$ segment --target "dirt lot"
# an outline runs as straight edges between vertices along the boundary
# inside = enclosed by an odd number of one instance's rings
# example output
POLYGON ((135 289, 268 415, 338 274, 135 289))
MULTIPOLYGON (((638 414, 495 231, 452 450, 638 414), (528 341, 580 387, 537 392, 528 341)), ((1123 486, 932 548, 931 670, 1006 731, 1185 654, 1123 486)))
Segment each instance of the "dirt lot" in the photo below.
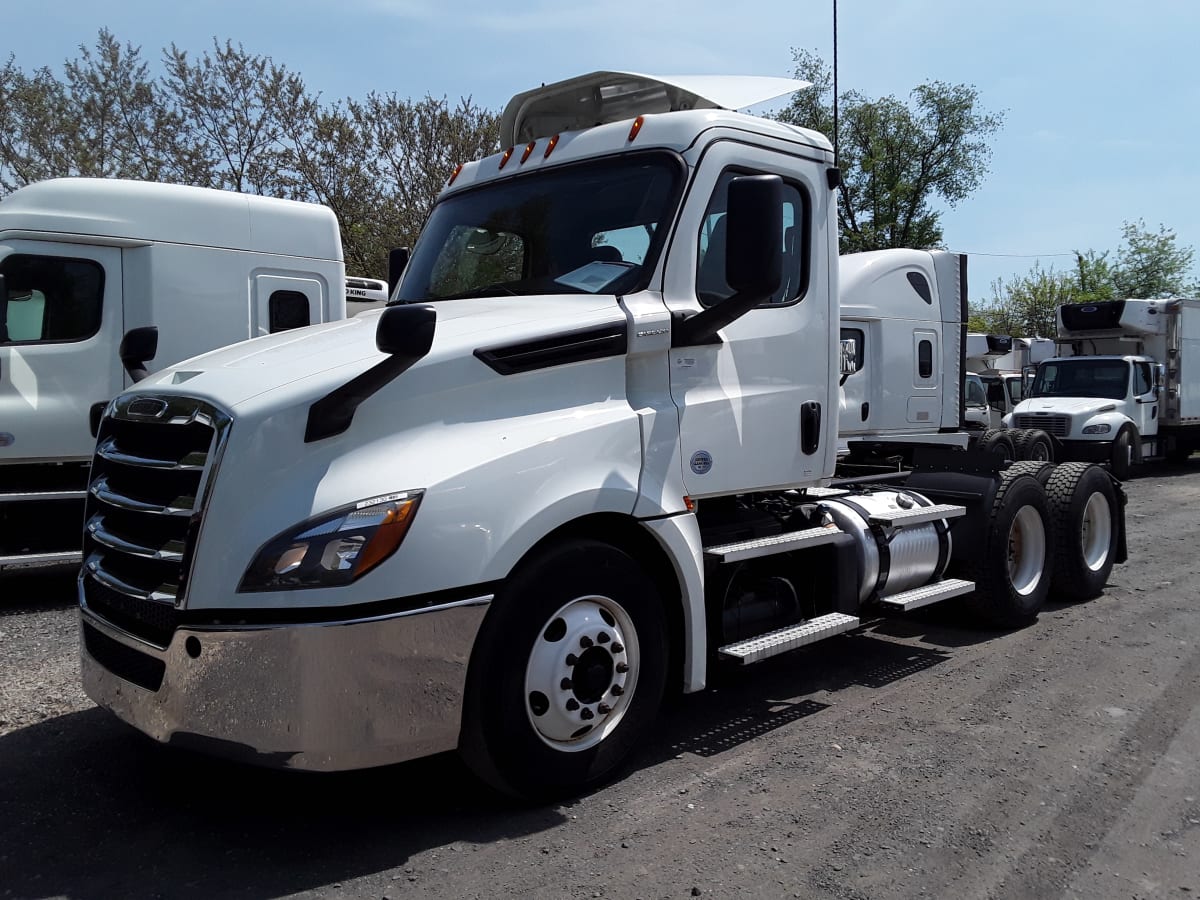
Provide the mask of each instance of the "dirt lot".
POLYGON ((956 897, 1198 897, 1200 887, 1200 459, 1187 468, 1160 469, 1129 484, 1130 564, 1116 568, 1106 596, 1083 606, 1052 605, 1033 626, 1013 633, 980 633, 951 608, 887 622, 739 672, 716 690, 677 701, 631 769, 612 785, 571 804, 537 809, 512 808, 482 791, 452 755, 358 774, 323 776, 262 771, 160 748, 91 705, 77 686, 75 614, 70 580, 40 578, 0 585, 0 897, 482 897, 956 897))

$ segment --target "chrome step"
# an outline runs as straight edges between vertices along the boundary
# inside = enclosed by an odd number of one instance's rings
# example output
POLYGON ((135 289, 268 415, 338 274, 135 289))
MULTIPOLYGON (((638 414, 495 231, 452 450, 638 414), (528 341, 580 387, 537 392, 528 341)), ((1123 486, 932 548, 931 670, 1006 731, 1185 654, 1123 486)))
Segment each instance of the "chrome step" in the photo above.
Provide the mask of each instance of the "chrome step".
POLYGON ((908 611, 971 592, 976 588, 974 582, 960 579, 944 579, 944 580, 912 589, 886 597, 880 598, 879 603, 888 608, 904 611, 908 611))
POLYGON ((0 556, 0 571, 11 571, 23 569, 34 569, 72 566, 78 567, 82 560, 82 551, 57 551, 52 552, 18 555, 12 555, 0 556))
POLYGON ((819 546, 833 542, 843 532, 835 526, 813 528, 766 537, 705 548, 705 557, 723 563, 739 562, 744 560, 819 546))
POLYGON ((743 664, 750 664, 856 628, 860 621, 858 617, 837 613, 831 613, 719 648, 719 654, 736 659, 743 664))
POLYGON ((800 492, 805 496, 816 499, 828 499, 850 495, 851 492, 845 489, 829 487, 807 487, 800 492))
POLYGON ((933 506, 919 507, 880 514, 874 514, 869 517, 870 525, 891 526, 914 525, 933 521, 954 518, 965 515, 966 507, 948 504, 938 504, 933 506))

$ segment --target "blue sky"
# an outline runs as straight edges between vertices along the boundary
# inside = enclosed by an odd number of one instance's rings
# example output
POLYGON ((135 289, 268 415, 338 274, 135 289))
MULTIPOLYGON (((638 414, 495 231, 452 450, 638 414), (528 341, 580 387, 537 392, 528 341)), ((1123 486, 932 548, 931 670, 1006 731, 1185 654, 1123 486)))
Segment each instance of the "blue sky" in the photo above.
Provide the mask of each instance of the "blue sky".
MULTIPOLYGON (((870 95, 906 95, 918 83, 934 80, 975 84, 986 109, 1005 112, 1005 126, 992 142, 991 172, 981 189, 942 217, 947 245, 969 253, 972 299, 989 298, 993 280, 1027 272, 1038 259, 1044 267, 1069 267, 1072 249, 1117 249, 1124 220, 1174 228, 1181 244, 1200 248, 1200 178, 1195 161, 1200 140, 1200 83, 1194 63, 1200 27, 1200 4, 1192 0, 997 0, 838 0, 840 85, 870 95)), ((792 47, 805 47, 832 60, 832 0, 609 0, 584 4, 546 0, 497 2, 416 0, 241 0, 204 0, 169 5, 158 0, 51 0, 8 4, 0 46, 26 71, 46 64, 61 74, 61 64, 106 26, 122 41, 138 45, 152 65, 171 42, 196 53, 211 47, 212 38, 231 39, 302 74, 310 88, 332 98, 392 90, 402 96, 467 96, 496 110, 519 90, 599 68, 655 73, 789 75, 792 47)))

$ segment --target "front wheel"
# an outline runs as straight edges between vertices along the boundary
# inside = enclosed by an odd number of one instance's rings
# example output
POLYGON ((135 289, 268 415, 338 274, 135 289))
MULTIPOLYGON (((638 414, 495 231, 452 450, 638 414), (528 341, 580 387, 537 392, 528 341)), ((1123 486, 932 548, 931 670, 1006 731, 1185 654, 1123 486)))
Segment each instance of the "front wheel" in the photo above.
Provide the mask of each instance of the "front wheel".
POLYGON ((1119 433, 1112 446, 1110 465, 1113 475, 1122 481, 1128 479, 1133 461, 1133 441, 1131 432, 1129 428, 1124 428, 1119 433))
POLYGON ((528 800, 546 800, 574 793, 605 780, 625 761, 656 716, 664 692, 669 645, 664 612, 654 581, 623 550, 597 541, 580 539, 557 545, 518 569, 498 594, 482 628, 471 660, 460 750, 479 776, 503 792, 528 800))

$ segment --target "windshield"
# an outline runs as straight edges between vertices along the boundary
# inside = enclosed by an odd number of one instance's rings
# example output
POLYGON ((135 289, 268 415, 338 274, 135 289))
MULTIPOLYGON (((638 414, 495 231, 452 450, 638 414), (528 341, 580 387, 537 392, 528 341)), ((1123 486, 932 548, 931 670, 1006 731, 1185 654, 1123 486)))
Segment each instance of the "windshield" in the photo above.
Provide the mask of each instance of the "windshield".
POLYGON ((1031 397, 1076 397, 1122 399, 1128 393, 1129 377, 1129 364, 1122 360, 1108 360, 1085 358, 1042 363, 1039 367, 1031 391, 1031 397))
POLYGON ((966 405, 972 407, 987 407, 985 390, 981 379, 975 375, 968 375, 965 381, 966 392, 965 401, 966 405))
POLYGON ((567 293, 624 293, 641 289, 649 280, 679 197, 683 167, 676 157, 663 153, 646 153, 566 166, 491 184, 446 198, 434 208, 405 272, 398 295, 400 301, 426 301, 469 297, 567 293))

